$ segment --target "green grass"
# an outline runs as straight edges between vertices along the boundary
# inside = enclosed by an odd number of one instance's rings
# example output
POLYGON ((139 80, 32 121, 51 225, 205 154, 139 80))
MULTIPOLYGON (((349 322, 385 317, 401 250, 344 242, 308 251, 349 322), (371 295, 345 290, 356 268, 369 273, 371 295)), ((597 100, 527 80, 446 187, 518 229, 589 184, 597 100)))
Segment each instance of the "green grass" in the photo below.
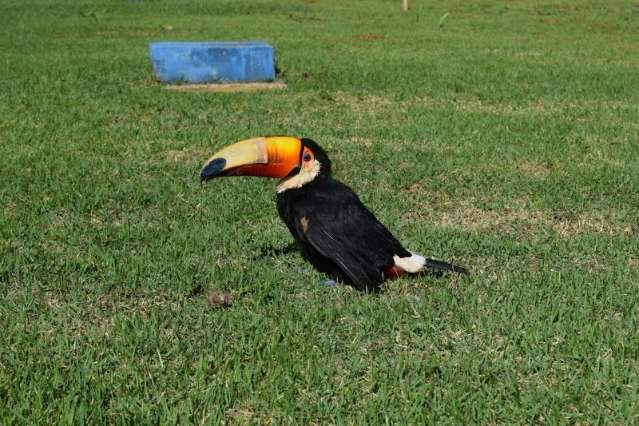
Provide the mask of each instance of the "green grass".
POLYGON ((637 54, 638 6, 631 1, 412 1, 409 15, 401 15, 401 1, 274 0, 244 1, 2 1, 0 9, 0 423, 333 423, 626 423, 639 422, 639 58, 637 54), (196 176, 201 163, 219 147, 246 137, 284 133, 313 137, 331 153, 337 173, 410 249, 470 266, 473 276, 405 279, 390 283, 381 295, 363 296, 347 288, 327 289, 297 253, 279 254, 292 240, 274 210, 274 182, 252 178, 224 179, 200 188, 196 176), (287 91, 252 94, 193 94, 168 92, 152 80, 146 43, 163 39, 261 39, 274 44, 287 91), (210 291, 229 291, 236 301, 230 309, 212 309, 204 302, 210 291))

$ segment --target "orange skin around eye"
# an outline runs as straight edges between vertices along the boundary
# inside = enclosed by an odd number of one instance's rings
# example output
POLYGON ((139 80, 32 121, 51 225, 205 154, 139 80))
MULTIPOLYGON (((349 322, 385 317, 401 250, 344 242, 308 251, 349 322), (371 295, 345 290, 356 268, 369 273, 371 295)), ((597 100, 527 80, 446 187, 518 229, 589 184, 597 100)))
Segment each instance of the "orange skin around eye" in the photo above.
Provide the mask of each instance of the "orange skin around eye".
POLYGON ((306 170, 307 170, 313 167, 313 162, 315 159, 315 157, 313 153, 308 147, 304 147, 302 155, 302 167, 306 170))

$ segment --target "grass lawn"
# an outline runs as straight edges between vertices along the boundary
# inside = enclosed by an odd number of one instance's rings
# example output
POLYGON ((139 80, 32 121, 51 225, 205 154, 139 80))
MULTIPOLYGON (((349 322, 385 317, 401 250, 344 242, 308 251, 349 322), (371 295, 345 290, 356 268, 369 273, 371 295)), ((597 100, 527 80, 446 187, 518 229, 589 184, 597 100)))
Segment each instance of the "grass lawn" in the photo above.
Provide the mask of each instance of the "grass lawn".
POLYGON ((410 13, 402 15, 400 0, 292 0, 146 1, 2 0, 0 6, 0 423, 350 423, 639 423, 639 4, 631 1, 476 1, 412 0, 410 13), (284 250, 293 240, 275 212, 275 181, 253 178, 220 179, 200 188, 196 174, 205 159, 224 144, 263 134, 292 134, 314 138, 332 155, 336 177, 348 184, 409 249, 469 266, 472 276, 419 277, 391 282, 380 295, 362 295, 347 287, 323 288, 322 279, 297 253, 284 250), (274 44, 286 90, 260 93, 178 93, 165 90, 152 78, 147 49, 149 40, 259 39, 274 44), (229 309, 212 309, 205 301, 211 291, 229 292, 235 300, 229 309))

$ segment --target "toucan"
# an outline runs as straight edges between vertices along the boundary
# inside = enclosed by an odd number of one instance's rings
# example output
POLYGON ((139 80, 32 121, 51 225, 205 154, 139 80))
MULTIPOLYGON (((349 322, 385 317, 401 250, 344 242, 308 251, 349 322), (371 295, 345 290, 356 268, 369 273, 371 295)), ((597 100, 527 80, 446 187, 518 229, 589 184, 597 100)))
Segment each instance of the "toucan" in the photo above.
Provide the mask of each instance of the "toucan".
POLYGON ((290 231, 305 258, 318 270, 361 291, 377 292, 384 280, 428 270, 438 274, 448 271, 465 274, 469 272, 463 267, 425 257, 407 250, 375 216, 365 207, 352 189, 331 177, 331 162, 323 149, 311 139, 286 136, 269 136, 243 140, 223 148, 206 161, 200 172, 201 184, 221 176, 256 176, 278 178, 277 191, 277 208, 279 215, 290 231))

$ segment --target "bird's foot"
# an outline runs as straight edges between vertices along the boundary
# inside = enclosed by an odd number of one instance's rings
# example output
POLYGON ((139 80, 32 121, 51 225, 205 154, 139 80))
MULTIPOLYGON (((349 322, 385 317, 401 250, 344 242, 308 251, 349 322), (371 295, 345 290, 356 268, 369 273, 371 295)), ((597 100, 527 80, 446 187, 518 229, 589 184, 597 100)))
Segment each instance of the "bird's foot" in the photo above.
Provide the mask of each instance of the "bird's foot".
POLYGON ((321 285, 328 288, 333 288, 337 286, 337 282, 335 280, 331 279, 327 279, 320 282, 321 285))

